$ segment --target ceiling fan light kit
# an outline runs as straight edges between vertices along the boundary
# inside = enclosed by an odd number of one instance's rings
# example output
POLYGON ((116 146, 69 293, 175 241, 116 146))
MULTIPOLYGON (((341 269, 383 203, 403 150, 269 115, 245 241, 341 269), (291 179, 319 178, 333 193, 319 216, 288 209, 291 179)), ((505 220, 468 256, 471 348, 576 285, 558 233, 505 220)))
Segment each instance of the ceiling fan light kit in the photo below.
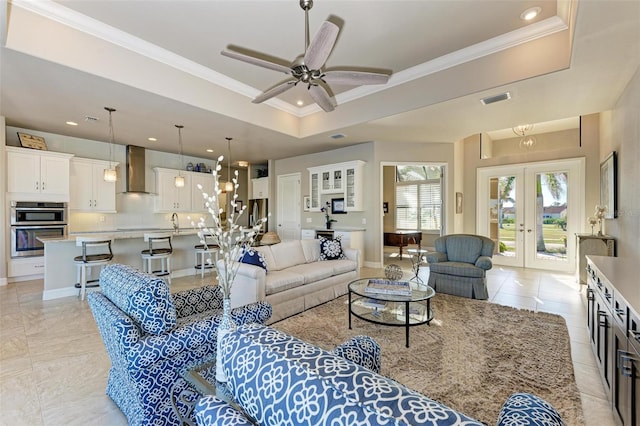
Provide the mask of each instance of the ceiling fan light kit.
POLYGON ((301 83, 306 84, 310 96, 324 111, 329 112, 334 110, 336 106, 335 102, 331 95, 329 84, 354 85, 354 86, 380 84, 386 84, 389 78, 389 74, 351 70, 322 70, 336 42, 340 28, 332 22, 324 21, 313 39, 309 42, 309 19, 308 12, 313 6, 313 0, 300 0, 300 6, 305 12, 305 53, 294 60, 289 67, 270 61, 230 50, 225 50, 220 53, 224 56, 269 69, 290 74, 291 78, 265 91, 254 99, 252 103, 260 103, 279 95, 301 83))

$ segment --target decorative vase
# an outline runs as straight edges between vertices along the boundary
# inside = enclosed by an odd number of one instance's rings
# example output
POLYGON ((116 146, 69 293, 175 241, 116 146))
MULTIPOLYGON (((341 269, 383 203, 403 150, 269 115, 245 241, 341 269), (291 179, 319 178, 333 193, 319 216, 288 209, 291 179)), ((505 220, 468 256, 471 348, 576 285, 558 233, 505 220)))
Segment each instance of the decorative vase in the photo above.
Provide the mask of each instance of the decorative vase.
POLYGON ((332 223, 331 221, 327 221, 326 224, 326 228, 327 230, 331 229, 331 225, 332 223))
POLYGON ((216 382, 227 383, 227 377, 223 369, 222 356, 222 338, 229 333, 235 330, 237 327, 231 316, 230 299, 226 296, 223 300, 223 315, 217 331, 216 354, 216 382))

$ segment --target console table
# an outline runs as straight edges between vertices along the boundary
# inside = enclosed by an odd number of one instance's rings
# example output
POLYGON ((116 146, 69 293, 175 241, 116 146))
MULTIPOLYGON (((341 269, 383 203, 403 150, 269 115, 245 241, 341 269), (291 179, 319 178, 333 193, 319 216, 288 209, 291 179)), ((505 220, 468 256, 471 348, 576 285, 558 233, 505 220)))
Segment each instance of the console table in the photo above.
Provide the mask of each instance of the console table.
POLYGON ((585 255, 610 256, 615 256, 615 238, 605 235, 581 234, 576 234, 578 254, 577 261, 577 267, 579 283, 582 284, 587 284, 587 274, 586 270, 587 264, 585 255))
POLYGON ((588 255, 586 259, 587 265, 587 323, 590 343, 595 355, 603 385, 615 416, 625 425, 640 424, 640 292, 638 286, 638 265, 636 259, 588 255))

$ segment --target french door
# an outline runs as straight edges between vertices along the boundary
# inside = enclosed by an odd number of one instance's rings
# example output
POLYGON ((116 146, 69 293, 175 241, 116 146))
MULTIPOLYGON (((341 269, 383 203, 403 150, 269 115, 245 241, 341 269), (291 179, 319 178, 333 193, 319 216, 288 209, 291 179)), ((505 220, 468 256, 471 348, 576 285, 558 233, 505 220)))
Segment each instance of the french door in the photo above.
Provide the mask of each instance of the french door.
POLYGON ((573 272, 575 268, 576 250, 575 234, 583 229, 584 205, 584 158, 483 168, 478 169, 477 175, 478 189, 476 230, 479 234, 487 236, 497 242, 493 258, 495 264, 502 265, 573 272))

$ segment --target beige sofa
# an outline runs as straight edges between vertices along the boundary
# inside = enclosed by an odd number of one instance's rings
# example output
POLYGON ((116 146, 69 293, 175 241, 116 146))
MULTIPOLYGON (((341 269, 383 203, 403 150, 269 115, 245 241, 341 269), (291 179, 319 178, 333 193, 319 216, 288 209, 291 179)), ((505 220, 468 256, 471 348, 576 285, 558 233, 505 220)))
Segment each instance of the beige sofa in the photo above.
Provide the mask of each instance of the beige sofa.
POLYGON ((250 264, 241 264, 231 290, 231 306, 236 307, 259 301, 267 301, 272 307, 272 314, 268 324, 296 314, 347 293, 347 284, 358 277, 358 250, 343 248, 346 259, 334 260, 320 260, 320 239, 286 241, 274 245, 255 247, 257 251, 261 252, 267 265, 267 270, 250 264))

